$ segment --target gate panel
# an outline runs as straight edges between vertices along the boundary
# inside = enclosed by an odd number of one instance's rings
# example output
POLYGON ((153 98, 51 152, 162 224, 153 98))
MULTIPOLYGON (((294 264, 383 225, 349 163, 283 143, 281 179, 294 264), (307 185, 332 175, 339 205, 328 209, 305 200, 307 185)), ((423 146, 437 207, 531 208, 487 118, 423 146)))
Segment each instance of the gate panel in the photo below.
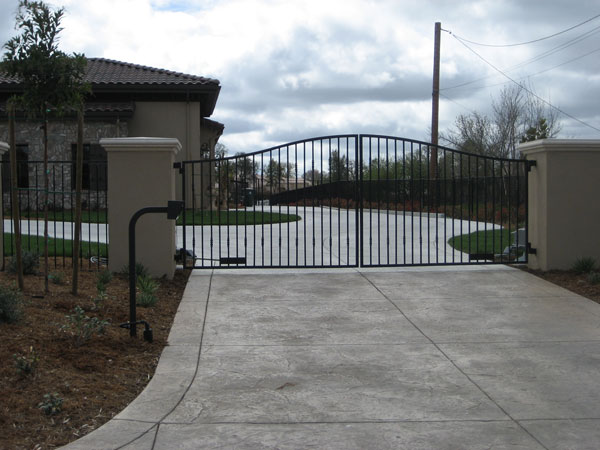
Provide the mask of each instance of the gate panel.
POLYGON ((527 161, 496 158, 463 152, 414 140, 378 135, 337 135, 299 141, 253 153, 181 163, 182 189, 186 207, 177 240, 192 260, 194 267, 356 267, 527 262, 527 161))
POLYGON ((181 164, 182 189, 186 205, 178 235, 179 245, 183 246, 185 258, 193 258, 194 267, 354 267, 358 265, 357 251, 359 238, 357 217, 358 135, 340 135, 303 140, 253 153, 195 161, 186 161, 181 164))
POLYGON ((527 238, 527 170, 526 161, 490 157, 462 152, 422 142, 394 137, 371 135, 360 135, 361 181, 361 229, 360 266, 385 266, 502 263, 527 260, 526 248, 527 238))

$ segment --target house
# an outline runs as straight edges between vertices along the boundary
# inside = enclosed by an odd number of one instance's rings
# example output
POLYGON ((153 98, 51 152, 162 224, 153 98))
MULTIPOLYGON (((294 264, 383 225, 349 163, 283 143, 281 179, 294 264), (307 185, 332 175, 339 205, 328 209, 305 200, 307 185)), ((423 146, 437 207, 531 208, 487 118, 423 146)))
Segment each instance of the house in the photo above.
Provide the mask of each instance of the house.
MULTIPOLYGON (((106 173, 90 161, 106 161, 106 152, 97 144, 101 138, 142 136, 147 137, 173 137, 180 141, 183 150, 175 157, 180 161, 214 157, 214 149, 225 125, 209 119, 215 108, 221 86, 218 80, 102 58, 88 58, 85 80, 91 84, 92 93, 86 99, 84 115, 84 189, 106 191, 106 173)), ((41 183, 38 170, 33 161, 43 161, 43 146, 40 122, 27 119, 23 113, 17 112, 16 134, 18 158, 18 179, 19 187, 30 190, 41 183)), ((62 173, 64 186, 74 185, 71 175, 77 137, 76 119, 74 115, 50 120, 49 125, 49 160, 61 161, 66 168, 62 173)), ((9 142, 6 103, 11 96, 20 92, 20 81, 0 73, 0 141, 9 142)), ((199 180, 206 184, 209 177, 196 174, 199 180)), ((212 189, 208 185, 196 191, 206 193, 212 189)), ((181 183, 177 183, 177 196, 181 199, 181 183)), ((65 198, 60 206, 68 207, 69 200, 65 198)), ((99 202, 106 203, 99 193, 99 202)), ((6 181, 2 191, 7 191, 6 181)), ((4 179, 8 179, 6 169, 4 179)), ((5 163, 9 155, 4 156, 5 163)))

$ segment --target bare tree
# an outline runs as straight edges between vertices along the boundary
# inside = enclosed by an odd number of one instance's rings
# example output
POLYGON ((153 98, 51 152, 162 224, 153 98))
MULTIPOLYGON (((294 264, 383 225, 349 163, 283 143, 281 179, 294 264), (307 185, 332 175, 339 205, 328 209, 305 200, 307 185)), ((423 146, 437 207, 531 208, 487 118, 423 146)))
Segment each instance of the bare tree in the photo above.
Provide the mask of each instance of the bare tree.
POLYGON ((548 138, 555 137, 561 130, 557 112, 537 96, 532 86, 511 85, 502 89, 498 98, 492 100, 492 110, 491 117, 479 112, 473 112, 467 115, 462 114, 456 117, 454 128, 441 134, 440 139, 456 148, 470 153, 507 158, 516 158, 518 145, 532 128, 538 128, 543 121, 546 127, 543 136, 548 138))

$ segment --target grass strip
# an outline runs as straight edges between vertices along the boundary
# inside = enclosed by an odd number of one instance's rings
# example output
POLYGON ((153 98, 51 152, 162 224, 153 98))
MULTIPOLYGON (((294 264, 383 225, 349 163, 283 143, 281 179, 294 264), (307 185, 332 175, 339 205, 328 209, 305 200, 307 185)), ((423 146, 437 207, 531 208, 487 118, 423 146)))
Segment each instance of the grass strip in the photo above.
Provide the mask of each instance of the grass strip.
POLYGON ((512 238, 510 230, 505 229, 480 231, 453 237, 448 240, 448 244, 455 249, 462 252, 473 254, 481 254, 488 253, 499 254, 503 252, 505 248, 509 246, 512 238))
MULTIPOLYGON (((300 216, 292 214, 286 214, 274 212, 252 211, 235 210, 227 211, 188 210, 186 213, 186 225, 256 225, 293 222, 301 220, 300 216)), ((177 225, 183 225, 183 214, 177 219, 177 225)))
MULTIPOLYGON (((49 256, 62 256, 71 257, 73 252, 72 247, 72 240, 49 238, 49 256)), ((108 253, 108 245, 104 243, 97 243, 95 242, 81 241, 81 253, 83 258, 88 258, 92 256, 107 257, 108 253)), ((25 250, 36 252, 42 255, 44 250, 44 240, 43 236, 34 236, 22 235, 22 248, 25 250)), ((13 233, 4 233, 4 248, 5 256, 13 256, 15 248, 15 241, 13 233)))

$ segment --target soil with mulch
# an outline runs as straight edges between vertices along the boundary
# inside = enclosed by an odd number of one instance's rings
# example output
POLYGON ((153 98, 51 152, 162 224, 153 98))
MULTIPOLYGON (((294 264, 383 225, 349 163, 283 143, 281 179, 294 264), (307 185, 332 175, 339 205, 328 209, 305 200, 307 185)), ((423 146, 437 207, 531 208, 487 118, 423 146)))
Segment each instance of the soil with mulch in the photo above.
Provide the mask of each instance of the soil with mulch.
MULTIPOLYGON (((115 274, 107 286, 105 299, 101 305, 95 305, 93 299, 98 297, 97 284, 98 271, 83 270, 80 276, 80 287, 77 297, 71 294, 70 270, 63 268, 61 284, 50 283, 50 293, 44 294, 43 275, 29 275, 25 277, 23 318, 17 323, 0 323, 0 431, 0 449, 43 449, 59 447, 75 440, 99 427, 125 408, 144 388, 152 377, 166 340, 190 272, 178 269, 173 280, 160 279, 157 293, 158 301, 154 307, 137 307, 137 318, 145 320, 152 326, 154 341, 150 343, 142 340, 144 326, 138 326, 138 338, 131 338, 128 330, 117 326, 129 320, 129 290, 126 275, 115 274), (87 317, 110 321, 103 335, 94 335, 86 342, 78 342, 69 330, 61 329, 76 306, 80 306, 87 317), (23 362, 35 360, 34 355, 38 357, 37 365, 31 374, 17 368, 17 357, 23 362), (61 403, 59 411, 47 415, 40 406, 61 403), (57 401, 44 397, 51 393, 57 401)), ((15 286, 15 275, 0 271, 0 285, 15 286)))
POLYGON ((600 303, 600 283, 594 283, 589 281, 589 274, 585 273, 581 274, 573 271, 550 271, 544 272, 521 267, 524 270, 539 277, 569 290, 580 295, 592 300, 597 303, 600 303))

